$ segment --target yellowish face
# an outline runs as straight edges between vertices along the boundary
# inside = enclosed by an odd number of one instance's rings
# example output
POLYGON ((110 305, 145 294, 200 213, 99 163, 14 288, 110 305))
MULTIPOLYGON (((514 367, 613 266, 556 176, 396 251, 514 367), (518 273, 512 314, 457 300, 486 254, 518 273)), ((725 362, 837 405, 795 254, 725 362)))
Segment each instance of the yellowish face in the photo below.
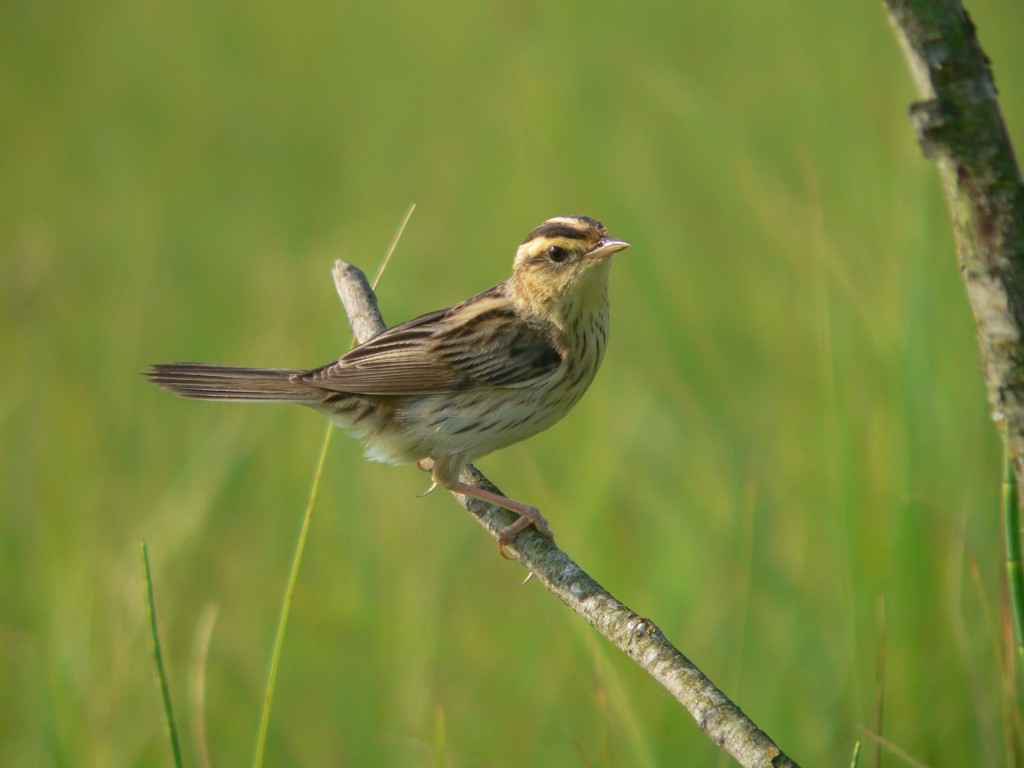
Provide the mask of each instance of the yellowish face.
POLYGON ((606 264, 611 255, 628 247, 629 243, 611 238, 601 222, 585 216, 551 218, 533 230, 518 249, 513 266, 513 279, 517 284, 518 293, 534 305, 547 305, 559 301, 568 293, 572 293, 585 282, 581 278, 598 265, 606 264))

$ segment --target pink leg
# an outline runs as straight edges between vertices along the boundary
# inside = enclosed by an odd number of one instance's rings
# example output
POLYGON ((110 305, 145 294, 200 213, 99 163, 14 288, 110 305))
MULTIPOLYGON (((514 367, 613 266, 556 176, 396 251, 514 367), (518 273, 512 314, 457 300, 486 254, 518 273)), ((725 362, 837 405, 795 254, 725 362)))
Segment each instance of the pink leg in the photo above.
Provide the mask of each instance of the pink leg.
MULTIPOLYGON (((499 549, 503 557, 508 557, 505 552, 505 546, 510 543, 511 538, 532 525, 543 536, 554 542, 554 537, 546 521, 537 508, 480 488, 460 482, 449 483, 435 475, 431 487, 422 496, 432 491, 440 483, 451 492, 477 499, 509 510, 516 513, 521 517, 498 533, 499 549)), ((429 457, 417 461, 418 468, 429 472, 435 469, 435 461, 429 457)))
POLYGON ((553 542, 554 537, 546 521, 537 508, 480 488, 459 482, 447 487, 449 491, 474 498, 509 510, 521 515, 518 519, 499 533, 498 544, 502 548, 510 542, 511 538, 532 525, 539 533, 553 542))

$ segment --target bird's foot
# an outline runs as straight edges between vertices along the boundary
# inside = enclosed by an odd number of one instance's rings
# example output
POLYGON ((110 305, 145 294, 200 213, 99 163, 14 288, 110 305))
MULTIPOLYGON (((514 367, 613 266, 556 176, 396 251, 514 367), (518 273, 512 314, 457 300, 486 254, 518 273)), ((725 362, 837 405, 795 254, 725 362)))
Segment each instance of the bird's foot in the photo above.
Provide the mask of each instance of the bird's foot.
POLYGON ((513 559, 507 554, 506 547, 510 544, 513 537, 532 525, 543 536, 554 543, 554 537, 546 520, 537 508, 522 502, 516 501, 496 493, 464 483, 458 482, 446 487, 452 492, 478 499, 487 503, 507 509, 518 514, 519 518, 511 524, 500 530, 498 534, 498 541, 500 554, 507 559, 513 559))
POLYGON ((498 537, 499 552, 505 559, 512 559, 505 549, 513 537, 532 525, 540 534, 554 543, 554 537, 546 520, 537 508, 523 504, 524 509, 511 510, 518 511, 520 515, 518 519, 500 531, 498 537))
MULTIPOLYGON (((433 458, 428 457, 418 460, 416 463, 417 467, 423 471, 430 472, 433 470, 434 462, 433 458)), ((418 497, 425 497, 438 487, 439 483, 435 478, 429 487, 422 493, 418 494, 418 497)))

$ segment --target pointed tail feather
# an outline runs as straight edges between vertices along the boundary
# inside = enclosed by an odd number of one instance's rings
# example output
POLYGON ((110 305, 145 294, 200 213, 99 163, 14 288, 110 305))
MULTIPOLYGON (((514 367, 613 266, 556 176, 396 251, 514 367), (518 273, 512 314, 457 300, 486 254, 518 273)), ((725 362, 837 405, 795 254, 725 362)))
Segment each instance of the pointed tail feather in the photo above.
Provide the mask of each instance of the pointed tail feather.
POLYGON ((298 370, 247 368, 198 363, 169 363, 154 365, 145 375, 153 383, 177 395, 189 398, 228 401, 313 403, 322 399, 323 391, 303 383, 293 381, 291 377, 305 372, 298 370))

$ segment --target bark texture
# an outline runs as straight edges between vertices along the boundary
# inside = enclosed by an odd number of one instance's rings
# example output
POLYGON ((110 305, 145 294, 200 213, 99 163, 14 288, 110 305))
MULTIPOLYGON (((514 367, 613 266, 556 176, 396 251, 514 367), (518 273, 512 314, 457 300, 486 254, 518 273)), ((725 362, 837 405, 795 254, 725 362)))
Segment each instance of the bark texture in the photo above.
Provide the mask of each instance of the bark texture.
MULTIPOLYGON (((741 765, 750 768, 796 768, 796 764, 685 656, 669 642, 653 622, 640 616, 607 592, 563 551, 531 528, 514 537, 506 551, 518 558, 533 576, 659 682, 688 710, 702 730, 741 765)), ((334 269, 335 284, 357 340, 362 344, 386 328, 378 308, 376 298, 364 274, 351 264, 338 259, 334 269)), ((518 517, 511 511, 456 494, 457 500, 495 537, 518 517)), ((495 492, 501 493, 480 471, 470 465, 463 473, 461 481, 495 492)))
POLYGON ((951 212, 959 263, 977 325, 983 370, 994 420, 1001 425, 1020 489, 1024 487, 1024 287, 1024 186, 999 107, 990 63, 978 41, 975 28, 959 0, 885 0, 889 14, 905 52, 922 99, 909 107, 923 154, 937 163, 951 212))

